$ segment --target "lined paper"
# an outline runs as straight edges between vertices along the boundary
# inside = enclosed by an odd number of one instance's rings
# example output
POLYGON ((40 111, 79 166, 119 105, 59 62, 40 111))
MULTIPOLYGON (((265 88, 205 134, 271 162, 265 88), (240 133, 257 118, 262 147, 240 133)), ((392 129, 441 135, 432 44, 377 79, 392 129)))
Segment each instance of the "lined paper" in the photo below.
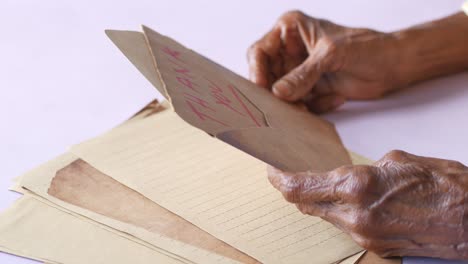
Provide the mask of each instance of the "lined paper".
POLYGON ((0 214, 0 250, 21 256, 54 263, 63 263, 78 264, 87 263, 91 264, 106 263, 120 264, 135 263, 147 264, 158 263, 185 263, 139 244, 134 242, 100 227, 51 206, 45 204, 26 194, 21 198, 10 208, 0 214))
POLYGON ((201 235, 185 223, 185 221, 177 217, 173 218, 169 212, 130 189, 126 188, 107 176, 95 170, 86 170, 87 167, 74 167, 78 171, 70 171, 69 165, 76 163, 77 157, 70 153, 66 153, 30 171, 21 177, 19 185, 54 204, 64 211, 71 211, 90 219, 95 225, 111 227, 110 231, 120 235, 125 235, 129 239, 139 243, 148 242, 144 243, 153 249, 170 256, 182 259, 191 263, 209 263, 230 264, 244 262, 249 258, 239 256, 238 262, 228 257, 233 255, 233 251, 224 248, 218 244, 210 248, 209 243, 213 243, 205 232, 201 235), (197 234, 209 245, 196 245, 197 239, 184 239, 174 232, 176 226, 192 235, 197 234), (64 197, 50 195, 52 191, 64 193, 81 201, 80 204, 69 200, 60 200, 64 197), (63 178, 64 172, 63 168, 67 168, 65 173, 73 174, 73 176, 63 178), (131 218, 124 218, 127 214, 131 218), (223 256, 216 253, 224 253, 223 256), (92 207, 88 206, 92 203, 92 207))
POLYGON ((265 164, 187 124, 172 112, 166 111, 157 115, 153 115, 127 126, 119 127, 102 136, 73 147, 72 152, 99 170, 144 195, 155 202, 179 215, 213 235, 265 263, 302 263, 313 260, 314 263, 332 263, 343 259, 361 250, 348 236, 330 224, 316 217, 302 215, 293 205, 286 202, 280 193, 269 184, 266 175, 265 164))

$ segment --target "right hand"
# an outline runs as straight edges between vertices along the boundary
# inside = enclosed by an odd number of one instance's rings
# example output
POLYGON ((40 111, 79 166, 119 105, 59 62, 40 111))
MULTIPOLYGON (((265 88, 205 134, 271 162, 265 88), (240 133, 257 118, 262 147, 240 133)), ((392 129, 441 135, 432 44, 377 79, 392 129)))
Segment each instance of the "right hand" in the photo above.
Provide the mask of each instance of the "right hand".
POLYGON ((248 55, 250 77, 252 81, 263 87, 270 89, 278 97, 289 102, 304 101, 311 111, 320 113, 330 111, 338 107, 348 99, 376 99, 388 92, 403 85, 396 72, 399 54, 397 40, 393 35, 366 29, 342 27, 328 21, 310 17, 298 11, 293 11, 285 14, 280 18, 272 30, 249 48, 248 55))
POLYGON ((344 166, 325 173, 304 172, 296 173, 285 172, 271 167, 268 174, 270 182, 282 193, 286 200, 295 204, 302 213, 321 217, 349 234, 361 246, 382 256, 420 256, 459 259, 468 259, 468 167, 456 161, 417 156, 401 151, 392 151, 372 165, 344 166))

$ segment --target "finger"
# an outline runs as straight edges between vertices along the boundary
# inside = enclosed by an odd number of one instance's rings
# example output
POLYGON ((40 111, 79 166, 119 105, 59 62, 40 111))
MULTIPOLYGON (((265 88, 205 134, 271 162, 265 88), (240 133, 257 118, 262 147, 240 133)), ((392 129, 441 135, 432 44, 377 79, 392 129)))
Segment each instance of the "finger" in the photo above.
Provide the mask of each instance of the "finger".
POLYGON ((306 46, 304 42, 302 37, 301 30, 303 30, 301 26, 307 18, 302 12, 294 11, 288 13, 281 17, 276 26, 281 29, 281 38, 284 48, 285 52, 293 57, 296 57, 307 53, 306 46))
POLYGON ((307 50, 299 32, 298 23, 299 23, 296 19, 292 21, 286 20, 280 21, 279 26, 281 30, 281 39, 282 43, 281 56, 283 57, 284 65, 283 65, 285 73, 289 72, 301 64, 307 57, 307 50))
POLYGON ((313 173, 309 172, 293 173, 285 172, 270 166, 268 168, 268 177, 271 184, 282 193, 286 200, 293 203, 335 201, 340 200, 340 198, 336 191, 335 184, 335 177, 333 177, 327 173, 313 173))
POLYGON ((270 82, 269 77, 270 73, 269 66, 269 61, 268 57, 264 51, 260 48, 250 48, 248 54, 249 76, 250 80, 260 86, 260 87, 267 88, 270 86, 270 82))
POLYGON ((273 84, 273 93, 279 98, 288 101, 296 101, 300 99, 310 92, 320 77, 322 73, 319 68, 319 64, 314 57, 310 56, 302 64, 295 68, 273 84))
POLYGON ((321 204, 315 203, 298 203, 300 204, 296 204, 297 209, 302 213, 305 214, 320 217, 324 215, 324 209, 321 204))
POLYGON ((337 94, 330 94, 328 95, 327 95, 316 97, 306 102, 305 102, 308 109, 312 112, 319 114, 328 112, 332 111, 336 109, 345 103, 346 100, 345 97, 337 94))
POLYGON ((279 28, 275 27, 258 41, 250 47, 247 54, 247 58, 249 66, 249 77, 251 81, 257 84, 262 87, 269 88, 273 81, 272 77, 273 69, 272 70, 273 65, 272 64, 275 60, 274 58, 278 57, 279 53, 280 53, 281 43, 280 35, 281 33, 279 28))

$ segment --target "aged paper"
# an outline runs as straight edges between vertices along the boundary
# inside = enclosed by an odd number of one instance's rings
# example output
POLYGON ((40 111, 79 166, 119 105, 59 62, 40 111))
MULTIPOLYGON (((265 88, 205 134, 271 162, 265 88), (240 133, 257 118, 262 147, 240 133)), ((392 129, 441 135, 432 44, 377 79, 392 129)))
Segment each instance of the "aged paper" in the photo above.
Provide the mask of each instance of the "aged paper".
MULTIPOLYGON (((70 153, 66 153, 15 179, 13 189, 20 192, 21 186, 44 198, 69 210, 79 213, 96 221, 130 234, 151 244, 177 254, 198 263, 232 263, 238 261, 245 263, 256 263, 257 261, 214 237, 136 192, 128 188, 80 160, 70 153)), ((131 118, 119 126, 130 126, 134 123, 162 111, 168 107, 167 102, 158 103, 155 99, 131 118)))
POLYGON ((300 171, 308 169, 320 171, 327 170, 351 162, 333 126, 328 122, 273 97, 270 93, 215 63, 184 47, 172 40, 144 27, 145 36, 137 32, 107 30, 107 34, 132 63, 152 82, 159 91, 168 97, 174 109, 185 121, 230 144, 274 166, 292 171, 300 171), (146 54, 148 49, 154 57, 154 65, 149 65, 148 60, 137 54, 146 54), (146 37, 147 47, 141 37, 146 37), (304 160, 304 156, 310 157, 304 160))
POLYGON ((363 251, 352 256, 339 262, 339 264, 352 264, 359 263, 359 259, 367 252, 363 251))
POLYGON ((53 207, 46 205, 30 196, 26 195, 21 198, 10 208, 0 214, 0 247, 9 253, 53 263, 75 263, 79 264, 86 263, 120 263, 124 264, 131 263, 182 263, 180 261, 155 251, 147 247, 129 240, 53 207))
POLYGON ((313 256, 316 263, 333 263, 357 252, 361 249, 345 234, 319 218, 302 215, 295 207, 284 200, 280 193, 270 186, 266 176, 265 164, 226 144, 208 136, 203 132, 187 124, 171 111, 164 111, 157 115, 150 116, 130 126, 119 127, 107 134, 72 148, 72 152, 99 170, 186 219, 210 233, 262 262, 269 263, 301 263, 313 256))
MULTIPOLYGON (((256 262, 244 254, 232 248, 226 248, 227 245, 222 243, 219 248, 215 247, 216 243, 209 242, 217 239, 208 237, 199 230, 194 232, 194 226, 187 227, 188 222, 158 206, 154 203, 148 203, 146 198, 138 195, 132 195, 133 190, 127 188, 91 167, 84 162, 75 158, 68 153, 28 173, 24 176, 27 180, 29 189, 41 192, 41 196, 53 201, 55 197, 50 197, 45 191, 54 193, 57 197, 70 203, 99 213, 104 215, 124 222, 131 221, 136 225, 158 233, 175 236, 181 241, 197 245, 197 242, 203 241, 206 243, 201 245, 221 254, 238 260, 244 263, 256 262), (60 171, 52 182, 57 169, 60 171), (59 168, 69 163, 63 170, 59 168), (143 210, 135 210, 134 205, 143 210), (49 188, 51 181, 54 186, 49 188), (126 201, 119 201, 122 197, 126 201), (176 228, 180 231, 175 232, 176 228), (129 204, 133 206, 125 206, 129 204)), ((130 120, 122 125, 127 125, 159 112, 163 109, 157 102, 152 102, 130 120)), ((367 159, 352 153, 353 162, 370 163, 367 159)), ((354 263, 356 256, 352 256, 339 263, 354 263)), ((20 176, 15 179, 16 190, 21 191, 18 183, 20 176)), ((65 208, 72 209, 67 203, 61 203, 65 208)), ((206 257, 205 262, 214 262, 206 257)), ((84 214, 89 217, 94 215, 84 214)))
POLYGON ((141 32, 127 31, 120 31, 106 30, 107 35, 114 43, 119 49, 129 60, 158 91, 167 99, 167 94, 159 77, 155 66, 151 52, 148 48, 145 36, 141 32))
MULTIPOLYGON (((166 221, 178 220, 180 224, 183 219, 169 219, 168 212, 152 202, 142 199, 141 195, 127 188, 122 192, 122 185, 117 182, 106 180, 105 175, 97 174, 87 166, 80 166, 74 155, 67 153, 25 174, 20 181, 20 185, 38 195, 45 198, 62 207, 138 238, 158 248, 162 253, 170 255, 174 254, 197 263, 235 263, 233 259, 220 256, 209 251, 176 240, 180 234, 174 233, 175 229, 167 230, 171 223, 166 221), (79 174, 70 174, 71 169, 78 170, 79 174), (58 177, 52 185, 52 180, 57 172, 58 177), (172 239, 166 235, 173 235, 172 239), (69 204, 71 198, 75 199, 69 204), (81 181, 76 181, 78 176, 81 181), (48 192, 54 194, 49 196, 48 192)), ((231 252, 226 250, 227 255, 235 255, 237 251, 233 248, 231 252)), ((248 256, 241 254, 240 260, 249 260, 248 256)), ((224 243, 219 243, 217 247, 228 246, 224 243)), ((210 235, 203 233, 205 237, 210 235)))
MULTIPOLYGON (((148 199, 125 187, 111 178, 97 171, 81 160, 76 160, 58 171, 56 177, 54 170, 45 174, 45 170, 36 169, 24 176, 29 184, 23 184, 26 188, 40 192, 46 188, 39 186, 53 186, 48 188, 48 194, 52 193, 60 199, 74 205, 123 221, 129 221, 136 226, 143 227, 157 233, 165 234, 171 237, 196 246, 204 246, 218 253, 238 260, 243 263, 255 263, 255 260, 233 248, 226 248, 227 245, 198 229, 186 221, 162 208, 153 202, 147 202, 148 199), (34 177, 33 185, 27 178, 34 177)), ((355 263, 363 252, 339 262, 343 264, 355 263)), ((54 198, 45 193, 39 195, 54 202, 54 198)), ((59 159, 47 162, 51 163, 63 164, 59 159)), ((203 263, 212 263, 213 259, 206 258, 203 263)), ((70 208, 66 203, 61 205, 70 208)), ((47 166, 52 169, 57 166, 47 166)), ((18 189, 19 192, 25 189, 18 189)))

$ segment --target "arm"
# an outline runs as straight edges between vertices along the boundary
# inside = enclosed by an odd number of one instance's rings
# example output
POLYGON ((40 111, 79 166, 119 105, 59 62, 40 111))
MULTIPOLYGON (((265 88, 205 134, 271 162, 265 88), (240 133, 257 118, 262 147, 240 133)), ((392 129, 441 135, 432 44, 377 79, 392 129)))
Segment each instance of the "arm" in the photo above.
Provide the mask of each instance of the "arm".
POLYGON ((298 11, 287 13, 280 18, 272 30, 250 48, 248 54, 250 78, 259 85, 271 90, 278 97, 287 101, 303 101, 313 112, 324 112, 332 110, 349 100, 376 99, 388 93, 417 82, 444 75, 459 72, 468 69, 468 17, 461 12, 443 19, 395 32, 386 33, 368 29, 344 27, 325 20, 310 17, 298 11))
POLYGON ((402 81, 403 86, 417 82, 441 76, 468 70, 468 16, 462 12, 460 12, 454 15, 438 20, 393 33, 398 40, 402 55, 398 74, 402 81))

